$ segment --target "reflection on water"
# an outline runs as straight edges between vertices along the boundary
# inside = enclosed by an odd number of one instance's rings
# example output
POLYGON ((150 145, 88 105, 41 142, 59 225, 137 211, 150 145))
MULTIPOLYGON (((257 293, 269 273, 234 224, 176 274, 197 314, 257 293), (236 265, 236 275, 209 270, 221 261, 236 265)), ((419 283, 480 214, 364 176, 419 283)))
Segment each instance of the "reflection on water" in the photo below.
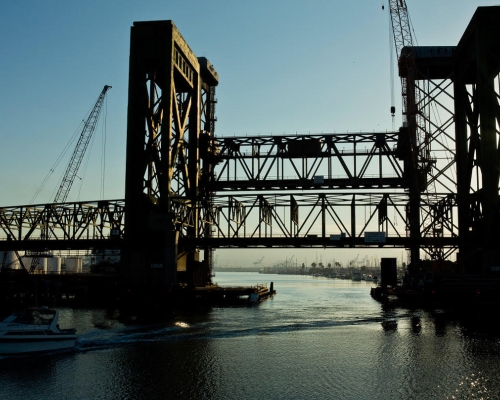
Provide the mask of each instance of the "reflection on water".
POLYGON ((500 353, 500 337, 480 329, 472 322, 464 325, 460 318, 443 310, 413 310, 383 307, 369 296, 370 283, 307 277, 237 273, 217 273, 218 284, 254 285, 273 279, 278 295, 256 307, 237 307, 215 308, 207 312, 184 313, 147 320, 123 314, 115 310, 61 310, 61 327, 77 327, 79 335, 78 345, 74 352, 33 357, 0 358, 0 398, 142 398, 251 399, 263 397, 274 399, 409 399, 494 398, 500 391, 500 381, 497 370, 500 353))

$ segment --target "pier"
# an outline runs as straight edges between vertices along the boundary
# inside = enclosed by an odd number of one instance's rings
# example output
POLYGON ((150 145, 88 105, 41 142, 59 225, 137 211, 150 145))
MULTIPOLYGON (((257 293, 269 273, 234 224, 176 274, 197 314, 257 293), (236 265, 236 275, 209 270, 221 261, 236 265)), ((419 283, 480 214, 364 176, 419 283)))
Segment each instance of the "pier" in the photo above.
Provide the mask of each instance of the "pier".
POLYGON ((221 286, 214 284, 198 287, 152 285, 147 282, 139 283, 125 280, 118 274, 75 273, 53 274, 29 274, 23 270, 11 270, 0 273, 0 306, 2 310, 38 305, 57 307, 61 306, 80 307, 98 307, 137 308, 145 306, 150 306, 170 309, 192 307, 205 307, 209 305, 253 305, 270 298, 276 294, 272 281, 269 287, 265 284, 256 284, 252 286, 221 286))

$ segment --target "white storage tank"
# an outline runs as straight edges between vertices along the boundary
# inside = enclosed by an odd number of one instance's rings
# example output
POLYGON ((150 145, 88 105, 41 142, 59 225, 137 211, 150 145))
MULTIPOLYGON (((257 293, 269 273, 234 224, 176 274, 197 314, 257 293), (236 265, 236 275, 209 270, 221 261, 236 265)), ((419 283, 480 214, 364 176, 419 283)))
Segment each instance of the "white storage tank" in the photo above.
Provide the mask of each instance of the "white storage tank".
POLYGON ((12 261, 13 261, 11 265, 10 264, 10 268, 15 269, 17 269, 16 270, 21 268, 20 265, 19 259, 18 259, 16 254, 14 253, 16 252, 12 252, 13 256, 12 261))
POLYGON ((38 265, 36 269, 37 272, 40 273, 46 273, 47 271, 47 258, 45 257, 40 257, 38 261, 38 265))
POLYGON ((68 257, 65 259, 66 271, 68 273, 81 273, 82 271, 82 267, 83 263, 82 262, 82 258, 76 257, 68 257))
POLYGON ((60 274, 61 272, 61 259, 62 258, 58 257, 47 258, 47 273, 52 274, 60 274))
POLYGON ((15 269, 19 269, 20 265, 16 255, 14 251, 0 251, 0 267, 1 267, 5 256, 5 264, 8 268, 15 269))

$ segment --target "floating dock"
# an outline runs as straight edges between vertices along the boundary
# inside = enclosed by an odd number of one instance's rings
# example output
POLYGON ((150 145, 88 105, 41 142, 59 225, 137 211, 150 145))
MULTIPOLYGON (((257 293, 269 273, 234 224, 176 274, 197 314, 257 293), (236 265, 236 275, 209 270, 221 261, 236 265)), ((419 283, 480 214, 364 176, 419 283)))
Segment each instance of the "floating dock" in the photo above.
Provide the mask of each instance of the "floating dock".
POLYGON ((258 284, 254 286, 246 287, 231 287, 215 285, 211 285, 206 287, 196 288, 195 293, 198 298, 204 298, 214 303, 223 304, 238 304, 236 303, 256 304, 273 296, 276 294, 273 282, 271 282, 269 289, 267 284, 258 284))
POLYGON ((29 274, 23 270, 1 270, 0 275, 0 307, 4 308, 23 307, 35 305, 78 307, 123 307, 134 308, 142 306, 162 307, 172 309, 178 308, 201 307, 216 305, 237 305, 256 304, 275 295, 274 284, 257 284, 253 286, 221 286, 214 284, 203 287, 188 287, 184 285, 163 285, 152 282, 140 282, 124 279, 116 274, 74 273, 54 274, 29 274))

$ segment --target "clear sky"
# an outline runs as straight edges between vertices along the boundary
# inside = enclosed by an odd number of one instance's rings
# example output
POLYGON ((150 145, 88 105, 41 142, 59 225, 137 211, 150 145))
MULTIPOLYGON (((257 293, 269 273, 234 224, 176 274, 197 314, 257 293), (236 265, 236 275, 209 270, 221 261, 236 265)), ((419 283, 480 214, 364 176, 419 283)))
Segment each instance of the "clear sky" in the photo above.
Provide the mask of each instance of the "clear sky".
MULTIPOLYGON (((249 1, 149 0, 96 0, 76 1, 0 0, 0 130, 1 148, 0 187, 0 206, 28 204, 60 154, 97 98, 104 85, 111 85, 103 112, 106 116, 106 146, 104 194, 101 189, 103 134, 102 124, 96 131, 88 166, 79 196, 76 183, 67 201, 124 198, 128 65, 130 28, 134 21, 172 19, 195 54, 209 58, 219 74, 216 135, 266 134, 392 130, 390 107, 389 20, 387 0, 255 0, 249 1)), ((406 0, 418 45, 456 45, 477 7, 499 4, 500 0, 406 0)), ((63 161, 35 202, 43 203, 52 201, 57 183, 68 161, 63 161)), ((400 124, 401 104, 398 85, 396 85, 397 128, 400 124)))

